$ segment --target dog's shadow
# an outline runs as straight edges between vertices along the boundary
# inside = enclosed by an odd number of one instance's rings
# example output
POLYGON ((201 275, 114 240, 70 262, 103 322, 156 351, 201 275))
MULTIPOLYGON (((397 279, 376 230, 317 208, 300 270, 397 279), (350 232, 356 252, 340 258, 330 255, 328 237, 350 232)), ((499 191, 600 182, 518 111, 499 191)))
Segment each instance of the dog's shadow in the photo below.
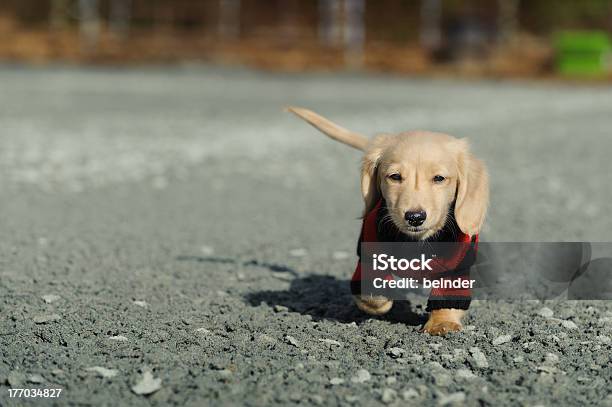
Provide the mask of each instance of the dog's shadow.
MULTIPOLYGON (((332 320, 346 323, 353 322, 360 323, 373 317, 362 312, 355 306, 350 290, 350 280, 341 280, 332 276, 313 274, 304 275, 285 265, 263 262, 256 260, 239 261, 232 258, 209 256, 184 256, 175 258, 179 261, 188 261, 200 263, 233 264, 249 267, 263 268, 273 273, 281 273, 290 278, 290 287, 286 290, 263 290, 246 294, 245 299, 251 306, 259 306, 264 303, 273 306, 286 307, 289 311, 311 316, 313 320, 332 320)), ((426 320, 425 315, 414 312, 409 301, 395 301, 390 313, 378 318, 394 323, 403 323, 414 326, 422 325, 426 320)))
MULTIPOLYGON (((355 305, 351 294, 349 281, 338 279, 332 276, 312 275, 295 277, 291 282, 288 290, 265 290, 247 294, 246 299, 252 306, 257 306, 263 303, 287 307, 289 311, 311 316, 313 320, 332 320, 346 323, 353 322, 360 323, 373 317, 362 312, 355 305)), ((415 326, 423 324, 425 320, 423 316, 414 312, 409 301, 395 301, 394 305, 389 313, 379 318, 394 323, 403 323, 415 326)))

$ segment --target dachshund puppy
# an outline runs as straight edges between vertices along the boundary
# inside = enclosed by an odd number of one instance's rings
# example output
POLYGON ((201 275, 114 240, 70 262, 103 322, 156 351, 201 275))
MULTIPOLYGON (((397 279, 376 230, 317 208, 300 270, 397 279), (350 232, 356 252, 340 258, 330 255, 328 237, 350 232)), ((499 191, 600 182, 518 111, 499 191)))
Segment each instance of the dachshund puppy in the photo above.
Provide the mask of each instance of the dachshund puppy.
MULTIPOLYGON (((365 206, 364 219, 380 202, 384 202, 387 219, 391 220, 395 229, 413 241, 434 241, 446 228, 469 239, 476 238, 484 222, 489 196, 488 175, 484 164, 470 153, 467 141, 444 134, 425 131, 412 131, 395 134, 380 134, 371 139, 343 128, 309 110, 290 106, 287 110, 297 115, 330 137, 364 152, 361 173, 361 190, 365 206)), ((433 308, 423 331, 433 335, 444 335, 449 332, 462 330, 461 319, 465 311, 458 308, 433 308)), ((355 303, 362 311, 374 315, 382 315, 391 309, 393 301, 383 296, 355 295, 355 303)))

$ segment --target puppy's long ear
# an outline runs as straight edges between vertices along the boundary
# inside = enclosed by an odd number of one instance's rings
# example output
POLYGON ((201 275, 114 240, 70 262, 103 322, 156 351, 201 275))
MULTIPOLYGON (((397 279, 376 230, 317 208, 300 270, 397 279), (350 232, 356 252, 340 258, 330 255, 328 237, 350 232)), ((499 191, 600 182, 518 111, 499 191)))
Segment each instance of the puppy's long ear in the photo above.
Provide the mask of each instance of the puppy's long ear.
POLYGON ((386 135, 376 135, 366 148, 366 150, 362 160, 361 183, 361 188, 365 206, 363 216, 366 216, 375 206, 381 197, 378 175, 378 165, 381 157, 384 151, 385 145, 390 136, 386 135))
POLYGON ((471 236, 478 234, 484 221, 489 201, 489 177, 485 166, 483 162, 475 158, 469 151, 467 141, 461 140, 463 150, 460 154, 458 163, 459 173, 457 193, 455 205, 455 218, 460 229, 466 234, 471 236))

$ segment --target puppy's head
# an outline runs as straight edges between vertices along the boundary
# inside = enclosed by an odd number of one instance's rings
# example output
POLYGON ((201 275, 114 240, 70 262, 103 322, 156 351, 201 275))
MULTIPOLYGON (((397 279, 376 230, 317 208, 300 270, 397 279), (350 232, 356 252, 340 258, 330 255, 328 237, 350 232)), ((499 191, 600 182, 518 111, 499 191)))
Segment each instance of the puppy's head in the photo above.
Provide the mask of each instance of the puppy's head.
POLYGON ((370 212, 382 196, 386 202, 390 218, 400 231, 414 238, 422 240, 434 235, 443 228, 453 208, 457 223, 462 232, 469 235, 477 234, 483 223, 488 203, 488 176, 484 164, 470 153, 468 143, 463 139, 458 139, 444 134, 418 131, 393 135, 380 135, 371 140, 365 149, 362 168, 361 184, 363 197, 365 202, 365 213, 370 212))

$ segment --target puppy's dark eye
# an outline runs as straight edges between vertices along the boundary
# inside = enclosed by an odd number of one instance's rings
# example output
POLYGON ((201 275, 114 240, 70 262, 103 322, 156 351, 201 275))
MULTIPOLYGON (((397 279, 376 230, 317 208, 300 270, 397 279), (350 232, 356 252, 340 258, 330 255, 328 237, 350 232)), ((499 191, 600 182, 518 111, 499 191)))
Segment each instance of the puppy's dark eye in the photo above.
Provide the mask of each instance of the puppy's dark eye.
POLYGON ((401 175, 398 173, 395 173, 388 175, 388 178, 394 181, 401 181, 402 179, 401 175))
POLYGON ((433 182, 436 183, 440 183, 444 181, 445 179, 445 177, 440 175, 437 175, 433 177, 433 182))

